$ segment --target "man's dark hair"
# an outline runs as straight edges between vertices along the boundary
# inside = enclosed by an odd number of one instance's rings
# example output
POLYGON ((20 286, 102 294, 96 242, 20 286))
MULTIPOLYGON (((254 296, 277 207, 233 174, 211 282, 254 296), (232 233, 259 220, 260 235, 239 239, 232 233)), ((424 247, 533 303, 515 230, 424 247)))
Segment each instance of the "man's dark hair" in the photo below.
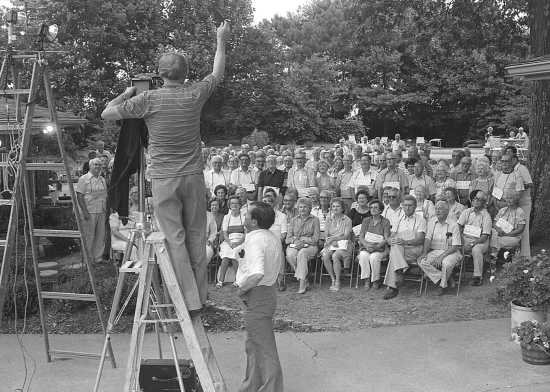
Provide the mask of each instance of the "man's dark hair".
POLYGON ((275 212, 271 206, 264 202, 257 201, 250 204, 253 208, 250 211, 250 217, 256 221, 260 229, 269 229, 273 224, 275 220, 275 212))
POLYGON ((505 152, 509 152, 509 155, 517 155, 517 148, 514 146, 506 146, 505 148, 505 152))

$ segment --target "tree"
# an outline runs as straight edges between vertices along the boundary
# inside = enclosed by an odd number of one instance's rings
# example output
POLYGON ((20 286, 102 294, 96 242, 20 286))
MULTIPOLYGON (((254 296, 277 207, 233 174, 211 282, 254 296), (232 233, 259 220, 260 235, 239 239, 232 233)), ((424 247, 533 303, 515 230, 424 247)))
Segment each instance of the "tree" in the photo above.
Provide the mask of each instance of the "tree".
MULTIPOLYGON (((550 224, 550 186, 548 173, 550 169, 550 123, 550 81, 535 81, 531 101, 530 124, 530 137, 529 166, 533 179, 534 186, 533 193, 533 238, 547 237, 550 224)), ((530 35, 531 55, 535 57, 550 55, 550 2, 543 0, 529 0, 530 35)))

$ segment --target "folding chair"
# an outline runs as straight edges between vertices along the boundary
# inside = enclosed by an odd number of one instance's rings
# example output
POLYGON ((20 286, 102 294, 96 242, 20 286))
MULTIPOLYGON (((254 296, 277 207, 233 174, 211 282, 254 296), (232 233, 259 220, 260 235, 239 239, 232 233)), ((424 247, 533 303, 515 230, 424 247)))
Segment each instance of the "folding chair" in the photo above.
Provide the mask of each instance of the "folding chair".
MULTIPOLYGON (((358 257, 360 252, 357 252, 356 258, 357 262, 357 269, 356 278, 355 289, 359 288, 359 284, 360 274, 361 273, 359 263, 358 257)), ((389 256, 385 256, 381 261, 381 269, 380 267, 381 276, 385 276, 385 270, 387 266, 389 260, 389 256)))
MULTIPOLYGON (((410 261, 407 260, 409 267, 404 275, 404 281, 407 281, 419 283, 419 290, 418 295, 420 296, 424 287, 424 282, 426 277, 423 270, 421 269, 416 260, 410 261)), ((427 287, 427 281, 426 284, 427 287)))

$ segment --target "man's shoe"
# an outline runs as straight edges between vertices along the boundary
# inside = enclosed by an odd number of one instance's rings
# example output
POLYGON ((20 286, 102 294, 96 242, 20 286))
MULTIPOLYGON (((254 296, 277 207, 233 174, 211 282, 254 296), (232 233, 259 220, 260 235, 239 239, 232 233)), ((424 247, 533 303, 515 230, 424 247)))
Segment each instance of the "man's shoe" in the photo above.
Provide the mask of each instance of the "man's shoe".
POLYGON ((481 277, 473 277, 473 279, 471 285, 474 286, 481 286, 482 282, 481 281, 481 277))
POLYGON ((365 283, 364 287, 365 291, 369 291, 372 287, 372 283, 367 279, 365 282, 365 283))
POLYGON ((377 280, 372 283, 372 287, 377 290, 381 288, 381 284, 379 280, 377 280))
POLYGON ((388 289, 385 294, 384 293, 383 299, 388 300, 393 298, 397 296, 400 290, 392 288, 388 288, 388 289))
POLYGON ((446 294, 446 288, 440 287, 438 287, 438 289, 436 293, 437 296, 442 296, 446 294))
POLYGON ((282 281, 281 280, 278 284, 278 289, 281 293, 282 292, 286 290, 286 284, 282 281))

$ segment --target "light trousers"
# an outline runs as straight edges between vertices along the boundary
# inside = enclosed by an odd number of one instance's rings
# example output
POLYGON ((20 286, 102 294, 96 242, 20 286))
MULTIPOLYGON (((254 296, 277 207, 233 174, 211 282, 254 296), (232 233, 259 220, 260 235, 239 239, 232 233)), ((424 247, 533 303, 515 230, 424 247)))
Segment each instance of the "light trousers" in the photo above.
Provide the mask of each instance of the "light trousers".
POLYGON ((310 246, 298 250, 295 248, 287 247, 286 254, 286 260, 292 267, 295 272, 295 277, 300 280, 304 280, 307 278, 308 270, 308 261, 313 258, 317 255, 318 249, 316 246, 310 246))
POLYGON ((444 250, 431 250, 427 255, 426 259, 420 260, 419 266, 434 284, 440 283, 441 288, 447 287, 448 280, 451 276, 453 270, 460 260, 462 256, 458 251, 444 257, 442 262, 438 262, 437 257, 446 251, 444 250))
MULTIPOLYGON (((483 243, 477 244, 471 249, 471 253, 473 261, 474 268, 473 277, 481 277, 483 272, 484 256, 488 252, 489 246, 489 239, 483 243)), ((465 239, 466 243, 469 241, 465 239)))
POLYGON ((276 294, 274 286, 257 286, 248 291, 244 296, 246 309, 243 315, 246 333, 245 349, 246 353, 246 370, 245 377, 238 392, 283 392, 283 377, 273 330, 273 317, 276 306, 276 294))
POLYGON ((508 249, 517 248, 520 244, 522 238, 519 236, 515 237, 507 236, 499 236, 496 230, 492 228, 492 232, 490 242, 490 248, 494 248, 498 251, 503 248, 508 249))
POLYGON ((397 288, 396 282, 397 280, 397 276, 396 271, 401 270, 406 271, 409 266, 409 262, 416 262, 417 258, 422 254, 423 246, 410 246, 392 245, 390 248, 389 261, 384 281, 385 285, 392 288, 397 288))
POLYGON ((106 234, 105 227, 106 224, 105 213, 89 213, 90 217, 88 220, 82 219, 82 227, 85 238, 87 252, 91 262, 99 262, 103 260, 103 256, 105 245, 105 238, 106 234))
POLYGON ((153 178, 152 185, 154 211, 160 227, 166 239, 168 252, 187 306, 189 310, 199 310, 206 301, 208 287, 207 282, 206 235, 206 206, 204 177, 201 173, 197 174, 161 179, 153 178))
POLYGON ((361 271, 360 279, 367 279, 370 277, 371 282, 374 282, 380 279, 381 262, 388 256, 388 251, 386 250, 383 252, 374 252, 370 253, 365 250, 361 250, 358 257, 358 260, 361 271))

